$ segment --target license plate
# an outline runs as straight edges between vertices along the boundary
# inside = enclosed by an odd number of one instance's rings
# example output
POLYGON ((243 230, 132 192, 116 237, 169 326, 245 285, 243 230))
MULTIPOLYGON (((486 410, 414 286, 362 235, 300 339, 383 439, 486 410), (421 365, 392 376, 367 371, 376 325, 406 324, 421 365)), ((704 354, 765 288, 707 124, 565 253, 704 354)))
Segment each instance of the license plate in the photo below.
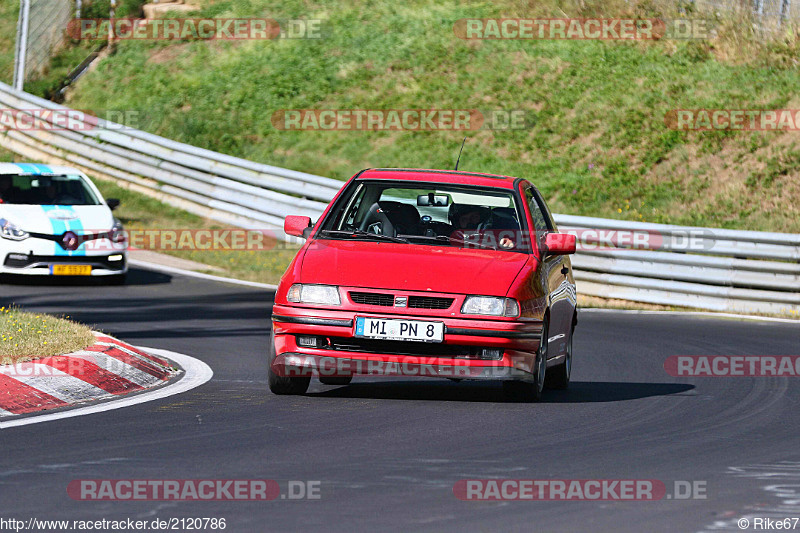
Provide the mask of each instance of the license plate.
POLYGON ((379 339, 430 342, 442 342, 444 333, 444 323, 439 322, 361 317, 356 317, 355 336, 379 339))
POLYGON ((76 276, 91 275, 92 267, 91 265, 51 265, 51 274, 53 275, 76 276))

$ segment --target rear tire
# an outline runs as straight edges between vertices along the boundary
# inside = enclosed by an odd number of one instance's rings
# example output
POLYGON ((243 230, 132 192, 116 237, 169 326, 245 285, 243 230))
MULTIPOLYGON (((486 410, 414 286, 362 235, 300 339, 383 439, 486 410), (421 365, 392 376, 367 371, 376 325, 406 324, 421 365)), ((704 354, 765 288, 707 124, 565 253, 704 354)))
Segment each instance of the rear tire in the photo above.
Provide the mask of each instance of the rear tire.
POLYGON ((275 340, 274 329, 270 336, 268 351, 268 384, 271 392, 277 395, 300 395, 306 392, 310 383, 310 377, 292 377, 280 376, 273 371, 272 365, 276 357, 275 340))
POLYGON ((558 389, 562 390, 568 388, 571 374, 572 358, 572 346, 574 331, 574 327, 570 333, 565 355, 564 361, 558 365, 550 369, 547 374, 546 387, 553 389, 558 389))

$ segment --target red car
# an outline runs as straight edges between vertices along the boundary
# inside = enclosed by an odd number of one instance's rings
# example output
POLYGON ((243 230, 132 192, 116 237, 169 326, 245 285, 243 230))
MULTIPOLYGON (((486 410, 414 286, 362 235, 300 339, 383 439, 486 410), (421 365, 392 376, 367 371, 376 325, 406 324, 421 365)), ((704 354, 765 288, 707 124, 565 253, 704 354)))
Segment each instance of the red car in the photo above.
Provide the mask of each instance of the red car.
POLYGON ((502 380, 505 392, 513 398, 539 400, 544 387, 566 388, 570 379, 573 331, 577 322, 575 287, 568 255, 575 252, 575 236, 559 233, 539 191, 525 179, 459 171, 407 169, 368 169, 348 180, 313 228, 310 217, 288 216, 285 220, 285 233, 307 239, 283 276, 275 296, 269 352, 269 388, 275 394, 304 394, 315 372, 323 384, 347 385, 354 375, 403 375, 502 380))

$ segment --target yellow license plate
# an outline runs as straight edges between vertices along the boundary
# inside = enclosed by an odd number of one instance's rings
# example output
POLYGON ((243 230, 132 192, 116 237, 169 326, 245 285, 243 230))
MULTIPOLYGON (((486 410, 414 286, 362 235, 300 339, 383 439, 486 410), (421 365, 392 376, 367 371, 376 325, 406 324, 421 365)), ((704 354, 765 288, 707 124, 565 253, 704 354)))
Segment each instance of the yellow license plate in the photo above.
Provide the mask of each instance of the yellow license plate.
POLYGON ((51 272, 53 275, 80 276, 87 275, 91 275, 92 267, 91 265, 51 265, 51 272))

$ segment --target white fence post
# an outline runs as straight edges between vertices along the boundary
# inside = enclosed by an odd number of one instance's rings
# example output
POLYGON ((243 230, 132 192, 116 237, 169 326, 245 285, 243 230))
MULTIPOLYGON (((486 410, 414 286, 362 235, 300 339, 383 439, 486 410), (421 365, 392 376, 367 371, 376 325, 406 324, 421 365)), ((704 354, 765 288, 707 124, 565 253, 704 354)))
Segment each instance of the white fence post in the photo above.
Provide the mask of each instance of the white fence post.
POLYGON ((30 13, 30 0, 20 0, 20 12, 18 21, 16 45, 15 62, 13 86, 17 90, 23 90, 25 78, 28 40, 29 21, 30 13))

